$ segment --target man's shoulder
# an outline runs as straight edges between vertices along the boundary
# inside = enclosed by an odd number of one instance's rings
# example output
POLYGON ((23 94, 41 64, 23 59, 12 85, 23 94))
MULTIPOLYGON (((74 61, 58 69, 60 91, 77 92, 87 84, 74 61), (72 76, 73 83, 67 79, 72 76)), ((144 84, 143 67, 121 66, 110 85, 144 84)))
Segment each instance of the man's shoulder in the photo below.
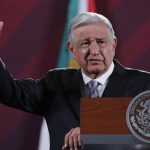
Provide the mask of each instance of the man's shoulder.
POLYGON ((150 72, 138 69, 130 68, 127 67, 125 68, 128 74, 136 75, 137 77, 137 75, 142 76, 147 76, 148 77, 149 76, 150 78, 150 72))
POLYGON ((48 86, 57 86, 57 88, 65 89, 69 87, 71 84, 71 86, 75 85, 75 84, 80 82, 81 77, 81 73, 80 69, 68 68, 57 68, 49 70, 47 74, 41 79, 42 82, 47 83, 48 86))
POLYGON ((55 68, 48 71, 48 73, 74 73, 78 71, 79 71, 79 69, 73 68, 67 67, 69 68, 55 68))
POLYGON ((127 67, 124 66, 117 61, 115 59, 115 71, 120 74, 122 75, 133 76, 142 76, 145 77, 143 76, 147 77, 145 76, 150 77, 150 72, 138 69, 127 67))
POLYGON ((56 69, 52 69, 48 71, 47 76, 49 76, 53 77, 51 76, 56 77, 63 77, 63 78, 67 77, 71 77, 78 73, 79 72, 81 71, 79 69, 71 68, 54 68, 56 69))
POLYGON ((142 70, 133 68, 125 67, 124 68, 124 72, 123 77, 125 77, 127 79, 131 80, 135 80, 135 81, 140 83, 141 82, 149 82, 150 84, 150 72, 149 72, 142 70))

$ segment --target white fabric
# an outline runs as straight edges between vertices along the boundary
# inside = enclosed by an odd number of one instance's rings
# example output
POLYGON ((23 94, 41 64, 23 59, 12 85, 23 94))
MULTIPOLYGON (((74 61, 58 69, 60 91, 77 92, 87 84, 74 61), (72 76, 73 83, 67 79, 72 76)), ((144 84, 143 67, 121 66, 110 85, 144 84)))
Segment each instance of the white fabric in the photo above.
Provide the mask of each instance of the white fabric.
POLYGON ((39 141, 38 150, 49 150, 50 146, 50 138, 47 126, 45 119, 44 118, 41 126, 40 136, 39 141))

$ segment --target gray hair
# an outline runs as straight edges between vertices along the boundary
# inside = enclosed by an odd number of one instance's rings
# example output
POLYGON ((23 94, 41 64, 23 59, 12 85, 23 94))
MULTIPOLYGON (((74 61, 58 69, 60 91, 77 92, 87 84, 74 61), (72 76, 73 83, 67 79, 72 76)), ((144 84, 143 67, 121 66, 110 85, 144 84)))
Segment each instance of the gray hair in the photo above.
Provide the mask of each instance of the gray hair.
POLYGON ((110 31, 114 39, 115 38, 116 38, 114 30, 110 21, 104 16, 103 15, 92 12, 85 12, 81 13, 74 17, 70 24, 68 28, 68 40, 70 41, 74 40, 72 39, 72 35, 71 35, 74 29, 75 29, 82 26, 95 23, 105 23, 108 28, 110 31))

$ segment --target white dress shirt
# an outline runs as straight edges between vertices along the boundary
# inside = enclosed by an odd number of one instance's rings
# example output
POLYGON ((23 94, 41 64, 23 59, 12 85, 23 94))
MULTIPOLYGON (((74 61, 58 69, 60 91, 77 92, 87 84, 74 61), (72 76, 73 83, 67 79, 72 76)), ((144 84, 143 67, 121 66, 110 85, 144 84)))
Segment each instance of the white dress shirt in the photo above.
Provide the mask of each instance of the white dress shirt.
MULTIPOLYGON (((97 90, 99 97, 101 97, 103 93, 108 82, 108 80, 114 69, 114 64, 112 61, 112 63, 108 70, 103 74, 99 77, 95 79, 94 80, 98 82, 99 82, 99 87, 98 85, 97 90)), ((83 79, 86 86, 92 79, 93 81, 93 79, 89 77, 84 73, 82 69, 81 68, 83 79)))

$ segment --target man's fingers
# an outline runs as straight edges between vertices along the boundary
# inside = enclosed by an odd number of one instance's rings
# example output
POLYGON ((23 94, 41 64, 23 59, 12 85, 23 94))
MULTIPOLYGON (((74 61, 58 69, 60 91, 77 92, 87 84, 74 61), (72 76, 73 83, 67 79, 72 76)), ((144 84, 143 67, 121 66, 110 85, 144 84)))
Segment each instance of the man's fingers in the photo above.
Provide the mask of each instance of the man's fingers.
POLYGON ((69 147, 72 148, 74 149, 72 150, 78 150, 78 149, 80 145, 79 146, 80 141, 79 143, 80 139, 79 136, 80 138, 80 128, 76 127, 78 128, 74 128, 73 131, 72 129, 70 134, 69 137, 70 135, 69 140, 70 138, 69 143, 69 147))
POLYGON ((78 150, 79 145, 78 140, 78 134, 75 134, 73 138, 73 143, 75 150, 78 150))
POLYGON ((66 150, 68 146, 66 145, 68 144, 64 144, 62 147, 62 150, 66 150))
POLYGON ((62 148, 64 150, 68 147, 70 147, 71 137, 72 130, 75 128, 72 129, 65 135, 64 140, 64 144, 62 148))
POLYGON ((81 147, 80 132, 80 128, 79 127, 71 129, 65 136, 64 139, 64 145, 62 147, 63 150, 67 150, 67 148, 70 150, 78 150, 79 148, 80 147, 81 147))
POLYGON ((77 148, 77 141, 76 132, 76 128, 72 128, 74 129, 71 129, 69 136, 69 144, 70 150, 75 150, 73 149, 77 148))
POLYGON ((79 145, 80 147, 82 145, 80 137, 80 134, 78 134, 78 137, 77 137, 79 145))

